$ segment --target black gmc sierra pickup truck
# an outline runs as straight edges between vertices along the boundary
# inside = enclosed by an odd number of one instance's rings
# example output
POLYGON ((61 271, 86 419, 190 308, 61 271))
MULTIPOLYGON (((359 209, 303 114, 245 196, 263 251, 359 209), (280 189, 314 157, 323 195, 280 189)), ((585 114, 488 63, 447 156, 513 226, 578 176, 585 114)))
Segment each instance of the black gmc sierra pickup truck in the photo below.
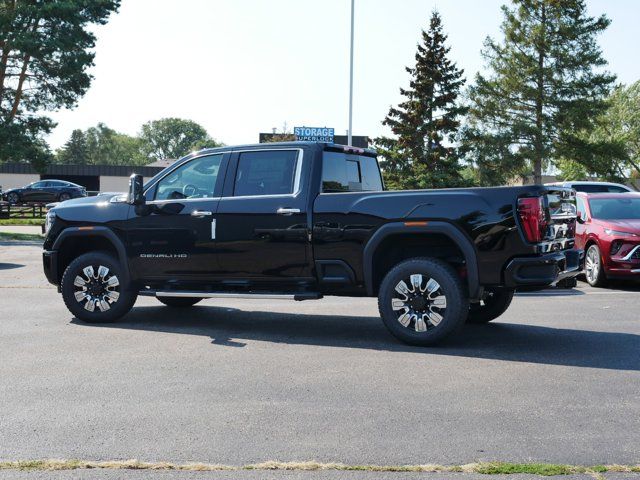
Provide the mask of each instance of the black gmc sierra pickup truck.
POLYGON ((560 187, 531 186, 407 191, 385 191, 375 152, 327 143, 293 142, 209 149, 188 155, 143 184, 140 175, 132 175, 128 194, 105 195, 65 201, 48 212, 43 257, 45 274, 50 282, 57 285, 71 314, 86 322, 114 321, 129 312, 138 295, 154 296, 169 307, 190 307, 204 298, 319 299, 324 295, 377 296, 380 314, 389 331, 404 342, 420 345, 433 345, 468 322, 485 323, 501 315, 509 306, 515 289, 543 289, 564 279, 572 280, 581 270, 583 254, 574 248, 576 213, 574 190, 560 187))

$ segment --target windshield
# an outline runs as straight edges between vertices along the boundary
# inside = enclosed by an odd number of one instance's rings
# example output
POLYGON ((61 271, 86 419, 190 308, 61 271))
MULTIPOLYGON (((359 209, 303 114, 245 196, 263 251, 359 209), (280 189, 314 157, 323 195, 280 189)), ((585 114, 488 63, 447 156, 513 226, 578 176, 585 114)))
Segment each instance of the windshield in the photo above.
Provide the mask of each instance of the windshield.
POLYGON ((608 220, 640 219, 640 198, 635 197, 633 198, 613 198, 591 199, 589 200, 592 216, 597 219, 608 220))

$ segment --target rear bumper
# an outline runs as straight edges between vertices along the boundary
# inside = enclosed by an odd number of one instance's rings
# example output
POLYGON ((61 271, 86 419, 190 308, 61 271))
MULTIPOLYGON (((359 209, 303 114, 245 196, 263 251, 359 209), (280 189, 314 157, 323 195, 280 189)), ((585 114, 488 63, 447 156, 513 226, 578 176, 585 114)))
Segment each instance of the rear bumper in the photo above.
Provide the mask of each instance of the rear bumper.
POLYGON ((573 249, 564 251, 555 252, 539 256, 531 257, 521 257, 512 259, 508 264, 504 271, 505 283, 506 286, 512 288, 529 287, 534 288, 544 288, 552 285, 561 280, 577 276, 582 272, 584 264, 584 250, 573 249))
POLYGON ((58 285, 58 273, 57 250, 49 251, 45 250, 43 253, 43 267, 45 275, 50 284, 58 285))

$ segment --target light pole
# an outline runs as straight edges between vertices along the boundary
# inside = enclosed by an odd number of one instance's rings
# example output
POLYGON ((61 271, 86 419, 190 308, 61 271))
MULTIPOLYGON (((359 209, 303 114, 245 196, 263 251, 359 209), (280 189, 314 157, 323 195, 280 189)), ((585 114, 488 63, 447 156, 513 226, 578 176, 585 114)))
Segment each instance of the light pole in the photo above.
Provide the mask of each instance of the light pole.
POLYGON ((351 146, 352 144, 352 127, 353 105, 353 73, 354 51, 354 8, 355 0, 351 0, 351 28, 350 51, 350 74, 349 97, 349 122, 348 129, 348 145, 351 146))

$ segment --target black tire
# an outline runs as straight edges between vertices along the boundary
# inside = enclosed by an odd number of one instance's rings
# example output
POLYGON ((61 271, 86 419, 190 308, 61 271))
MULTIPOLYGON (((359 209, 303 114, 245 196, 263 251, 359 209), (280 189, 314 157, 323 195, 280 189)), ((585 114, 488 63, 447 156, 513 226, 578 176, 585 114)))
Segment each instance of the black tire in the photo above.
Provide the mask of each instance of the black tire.
POLYGON ((380 286, 378 298, 379 309, 383 322, 392 335, 408 344, 422 346, 434 345, 455 332, 464 324, 469 310, 469 304, 467 291, 454 269, 448 264, 438 259, 426 258, 414 258, 399 263, 386 274, 380 286), (401 293, 403 281, 408 288, 406 295, 401 293), (415 276, 420 276, 419 282, 413 283, 415 276))
POLYGON ((165 305, 174 308, 185 308, 190 307, 201 301, 204 298, 184 297, 157 297, 158 301, 159 301, 165 305))
POLYGON ((499 317, 507 310, 511 303, 514 295, 514 290, 501 290, 497 291, 487 291, 484 297, 480 303, 471 303, 467 320, 467 323, 474 324, 485 324, 499 317))
POLYGON ((599 247, 595 244, 592 244, 587 250, 585 257, 585 276, 587 283, 593 287, 601 287, 605 286, 607 281, 602 262, 602 258, 599 247))
POLYGON ((68 193, 64 192, 59 195, 59 201, 62 202, 70 199, 71 197, 72 196, 68 193))
POLYGON ((14 192, 10 192, 12 193, 7 194, 7 199, 8 203, 12 204, 16 204, 20 202, 19 201, 20 199, 18 194, 14 192))
POLYGON ((63 274, 61 285, 62 294, 65 304, 69 310, 77 319, 90 323, 114 322, 129 312, 137 298, 137 291, 124 281, 123 268, 119 261, 107 252, 91 252, 80 256, 71 262, 63 274), (109 270, 105 273, 100 267, 104 267, 109 270), (90 267, 92 271, 84 271, 90 267), (108 305, 103 306, 102 301, 108 305), (116 296, 111 292, 117 292, 116 296), (86 291, 85 297, 81 298, 86 291), (94 304, 91 309, 90 303, 94 304))

